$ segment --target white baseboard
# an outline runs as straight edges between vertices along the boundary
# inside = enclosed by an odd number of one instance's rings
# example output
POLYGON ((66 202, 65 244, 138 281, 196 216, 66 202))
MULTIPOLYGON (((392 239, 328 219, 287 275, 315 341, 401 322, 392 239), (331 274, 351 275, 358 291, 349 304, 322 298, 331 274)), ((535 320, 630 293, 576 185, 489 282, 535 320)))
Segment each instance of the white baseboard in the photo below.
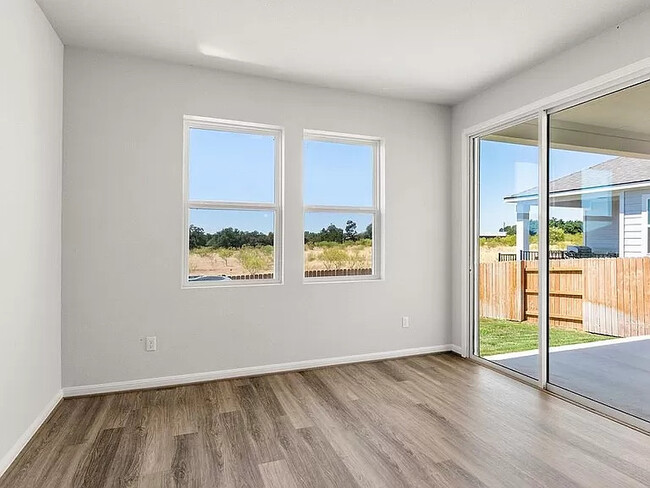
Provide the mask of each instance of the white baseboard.
POLYGON ((450 346, 450 350, 455 353, 464 357, 465 357, 463 353, 463 348, 460 346, 453 344, 450 346))
POLYGON ((387 359, 451 351, 454 346, 448 344, 443 345, 397 350, 348 356, 318 359, 224 370, 208 372, 178 375, 99 384, 68 387, 63 388, 63 394, 64 398, 79 396, 171 386, 242 377, 309 369, 319 367, 387 359))
POLYGON ((63 393, 60 389, 57 393, 38 416, 7 453, 0 460, 0 477, 4 474, 28 443, 41 426, 47 419, 63 398, 63 393))

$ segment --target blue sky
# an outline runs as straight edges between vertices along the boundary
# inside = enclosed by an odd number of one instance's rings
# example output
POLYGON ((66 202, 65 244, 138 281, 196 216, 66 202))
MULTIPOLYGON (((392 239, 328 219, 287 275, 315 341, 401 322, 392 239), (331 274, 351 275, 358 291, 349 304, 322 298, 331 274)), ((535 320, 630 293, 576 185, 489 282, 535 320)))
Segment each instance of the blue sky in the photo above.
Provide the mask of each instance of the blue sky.
POLYGON ((272 203, 274 199, 274 157, 275 137, 266 135, 255 135, 198 129, 191 129, 189 145, 189 200, 214 200, 243 202, 272 203))
POLYGON ((373 206, 373 150, 372 146, 313 141, 308 140, 303 143, 303 196, 305 205, 322 205, 373 206))
MULTIPOLYGON (((274 136, 255 135, 198 129, 191 129, 189 141, 189 200, 216 200, 241 202, 272 203, 274 199, 274 136)), ((303 145, 303 192, 306 205, 327 205, 372 206, 373 202, 373 150, 370 146, 313 141, 305 141, 303 145)), ((256 230, 267 233, 273 230, 273 212, 262 211, 208 210, 190 210, 190 222, 211 233, 227 227, 250 231, 256 230)), ((322 213, 305 214, 305 230, 316 231, 333 223, 343 229, 348 218, 356 222, 358 232, 364 231, 373 218, 367 214, 322 213)))
MULTIPOLYGON (((516 221, 516 205, 503 202, 504 197, 537 186, 538 170, 538 147, 481 140, 480 147, 480 207, 481 211, 480 230, 481 234, 497 232, 504 222, 508 225, 513 225, 516 221)), ((551 149, 549 157, 549 171, 551 179, 555 179, 613 158, 616 156, 555 149, 551 149)), ((567 219, 581 219, 581 212, 569 209, 551 208, 551 217, 567 219)), ((537 219, 537 209, 532 207, 530 219, 537 219)))

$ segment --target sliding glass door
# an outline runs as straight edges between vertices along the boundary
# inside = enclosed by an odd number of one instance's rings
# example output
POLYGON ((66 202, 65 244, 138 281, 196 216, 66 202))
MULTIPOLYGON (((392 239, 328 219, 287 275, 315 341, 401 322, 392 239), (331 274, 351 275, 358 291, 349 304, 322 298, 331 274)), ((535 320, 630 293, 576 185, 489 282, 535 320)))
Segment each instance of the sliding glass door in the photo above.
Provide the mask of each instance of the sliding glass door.
POLYGON ((472 136, 473 183, 473 318, 470 356, 578 402, 646 430, 650 430, 650 114, 650 82, 643 82, 578 104, 544 108, 528 119, 472 136))
POLYGON ((538 249, 538 201, 539 155, 538 136, 539 128, 537 118, 480 137, 476 142, 477 208, 477 302, 477 323, 473 354, 532 378, 537 378, 538 336, 538 315, 537 301, 538 279, 537 261, 538 249))

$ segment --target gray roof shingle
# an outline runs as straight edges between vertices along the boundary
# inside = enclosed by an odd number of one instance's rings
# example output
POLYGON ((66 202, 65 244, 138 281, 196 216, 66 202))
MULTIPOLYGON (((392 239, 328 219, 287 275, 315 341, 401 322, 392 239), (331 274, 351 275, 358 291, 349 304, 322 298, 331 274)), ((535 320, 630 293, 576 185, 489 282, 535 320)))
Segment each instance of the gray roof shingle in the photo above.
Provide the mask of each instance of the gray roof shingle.
MULTIPOLYGON (((633 183, 650 182, 650 160, 636 158, 618 157, 551 181, 549 185, 550 194, 568 191, 575 191, 616 186, 633 183)), ((504 200, 513 200, 527 196, 537 196, 538 188, 534 187, 525 191, 505 197, 504 200)))

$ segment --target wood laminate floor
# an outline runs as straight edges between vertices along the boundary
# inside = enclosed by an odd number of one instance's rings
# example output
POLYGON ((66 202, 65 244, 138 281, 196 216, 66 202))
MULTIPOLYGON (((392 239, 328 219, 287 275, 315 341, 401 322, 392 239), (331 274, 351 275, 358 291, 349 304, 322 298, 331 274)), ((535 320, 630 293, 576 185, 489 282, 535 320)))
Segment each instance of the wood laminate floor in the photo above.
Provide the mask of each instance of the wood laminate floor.
POLYGON ((0 482, 0 488, 115 487, 384 487, 639 487, 650 487, 650 437, 456 356, 443 354, 345 366, 155 390, 64 400, 0 482))

